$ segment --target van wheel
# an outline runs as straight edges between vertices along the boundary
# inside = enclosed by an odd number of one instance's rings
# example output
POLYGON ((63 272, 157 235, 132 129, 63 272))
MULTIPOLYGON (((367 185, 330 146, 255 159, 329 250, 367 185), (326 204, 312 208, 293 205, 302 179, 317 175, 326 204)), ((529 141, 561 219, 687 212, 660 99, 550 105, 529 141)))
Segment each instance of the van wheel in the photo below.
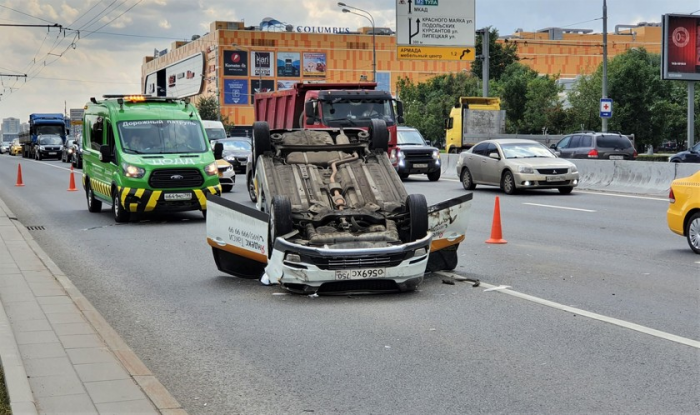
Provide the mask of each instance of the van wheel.
POLYGON ((387 152, 389 143, 389 131, 384 120, 372 119, 369 131, 371 141, 370 148, 374 150, 382 150, 383 152, 387 152))
POLYGON ((129 221, 130 217, 130 212, 126 211, 121 204, 118 191, 114 188, 112 196, 112 209, 115 221, 118 223, 124 223, 129 221))
POLYGON ((96 199, 93 191, 90 185, 89 178, 86 178, 86 195, 88 210, 90 212, 96 213, 101 212, 102 205, 101 201, 96 199))
POLYGON ((506 170, 503 174, 501 182, 501 187, 504 192, 509 195, 513 195, 517 193, 517 190, 512 172, 506 170))
POLYGON ((428 205, 425 196, 421 194, 410 194, 406 200, 406 206, 409 217, 409 231, 410 241, 413 242, 426 236, 428 229, 428 205))

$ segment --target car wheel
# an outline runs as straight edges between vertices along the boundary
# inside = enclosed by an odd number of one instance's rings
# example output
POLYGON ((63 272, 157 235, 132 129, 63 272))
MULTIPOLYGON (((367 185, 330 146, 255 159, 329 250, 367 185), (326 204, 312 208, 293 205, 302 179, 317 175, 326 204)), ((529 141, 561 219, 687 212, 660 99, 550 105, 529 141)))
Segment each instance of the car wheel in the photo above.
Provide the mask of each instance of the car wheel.
POLYGON ((389 139, 390 138, 389 131, 384 120, 372 119, 369 131, 371 143, 370 144, 370 148, 374 150, 381 150, 386 153, 388 149, 389 139))
POLYGON ((259 155, 271 150, 271 145, 269 123, 262 121, 256 121, 253 126, 253 140, 252 156, 253 170, 256 168, 255 164, 259 155))
POLYGON ((409 174, 405 173, 399 173, 399 176, 402 180, 408 178, 409 176, 409 174))
POLYGON ((513 174, 509 171, 504 171, 501 182, 501 188, 506 194, 511 195, 516 194, 517 190, 514 179, 513 174))
POLYGON ((275 195, 272 200, 270 209, 269 220, 268 257, 271 257, 275 239, 279 236, 290 233, 293 229, 291 201, 287 196, 275 195))
POLYGON ((130 212, 126 211, 121 204, 118 191, 114 188, 112 196, 112 209, 114 218, 117 223, 124 223, 129 221, 130 217, 130 212))
POLYGON ((96 213, 101 212, 102 206, 102 202, 96 199, 93 191, 90 185, 89 178, 86 178, 86 195, 88 210, 89 212, 96 213))
POLYGON ((572 193, 573 189, 573 187, 562 187, 558 188, 558 190, 561 194, 566 195, 572 193))
POLYGON ((439 180, 441 176, 441 171, 439 170, 434 171, 436 172, 429 173, 427 174, 429 181, 437 181, 439 180))
POLYGON ((700 213, 695 213, 688 221, 686 226, 686 230, 687 240, 690 247, 696 254, 700 254, 700 213))
POLYGON ((410 194, 406 200, 406 206, 409 217, 409 235, 411 243, 426 236, 428 231, 428 205, 425 196, 421 194, 410 194))
POLYGON ((471 173, 467 167, 464 167, 460 175, 460 180, 465 190, 473 190, 477 187, 473 180, 471 173))
POLYGON ((252 174, 248 175, 247 176, 247 187, 250 200, 254 203, 258 202, 257 201, 257 196, 255 190, 255 186, 254 182, 252 178, 252 174))
POLYGON ((233 187, 233 185, 222 185, 222 190, 227 193, 232 191, 233 187))

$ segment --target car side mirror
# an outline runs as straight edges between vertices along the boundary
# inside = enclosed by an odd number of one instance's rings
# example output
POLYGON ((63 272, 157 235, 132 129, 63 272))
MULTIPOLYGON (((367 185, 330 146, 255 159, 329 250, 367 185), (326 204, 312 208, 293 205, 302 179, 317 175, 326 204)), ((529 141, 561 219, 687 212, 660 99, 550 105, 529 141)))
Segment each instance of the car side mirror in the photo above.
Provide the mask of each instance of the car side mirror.
POLYGON ((489 157, 493 159, 500 160, 500 156, 499 155, 497 152, 491 152, 490 154, 489 152, 489 157))
POLYGON ((315 120, 315 110, 313 101, 309 101, 305 103, 305 108, 306 124, 313 124, 315 120))
POLYGON ((216 143, 214 146, 214 156, 216 160, 222 159, 223 157, 223 144, 221 143, 216 143))
POLYGON ((101 162, 108 163, 111 159, 111 157, 110 146, 106 145, 102 145, 100 146, 99 155, 100 153, 99 159, 101 162))

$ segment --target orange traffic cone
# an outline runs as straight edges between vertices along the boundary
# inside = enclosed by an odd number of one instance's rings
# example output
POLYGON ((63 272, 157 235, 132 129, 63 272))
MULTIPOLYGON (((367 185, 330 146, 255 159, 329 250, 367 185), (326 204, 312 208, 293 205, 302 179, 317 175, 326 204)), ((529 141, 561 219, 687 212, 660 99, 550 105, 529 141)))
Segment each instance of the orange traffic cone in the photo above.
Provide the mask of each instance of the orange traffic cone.
POLYGON ((73 168, 71 165, 70 178, 68 191, 77 191, 78 189, 76 188, 74 176, 73 168))
POLYGON ((18 164, 18 169, 16 186, 24 186, 22 178, 21 164, 18 164))
POLYGON ((502 233, 500 215, 500 210, 499 197, 497 196, 495 200, 495 204, 491 235, 490 239, 489 239, 484 242, 491 244, 504 244, 508 242, 502 238, 502 233))

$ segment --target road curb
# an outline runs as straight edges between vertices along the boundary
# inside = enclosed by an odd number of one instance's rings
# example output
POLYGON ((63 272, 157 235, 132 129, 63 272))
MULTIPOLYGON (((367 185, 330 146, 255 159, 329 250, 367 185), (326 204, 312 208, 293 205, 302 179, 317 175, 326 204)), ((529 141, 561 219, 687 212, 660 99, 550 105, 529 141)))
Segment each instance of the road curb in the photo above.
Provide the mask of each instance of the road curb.
MULTIPOLYGON (((186 415, 187 413, 178 402, 164 387, 97 310, 41 248, 26 228, 15 219, 13 223, 30 248, 44 264, 48 270, 56 279, 96 332, 153 404, 161 413, 172 415, 186 415)), ((37 413, 32 393, 14 335, 3 306, 0 310, 0 350, 13 413, 20 414, 28 413, 33 415, 37 413), (11 381, 16 386, 10 387, 7 380, 8 374, 8 368, 10 368, 11 381), (34 412, 27 412, 24 405, 30 402, 34 412), (8 343, 7 357, 9 365, 5 364, 6 355, 4 343, 8 343), (19 406, 15 411, 15 398, 19 406), (14 388, 14 396, 10 389, 14 388), (4 333, 9 330, 9 334, 4 333)), ((10 218, 16 217, 0 198, 0 209, 4 210, 10 218)))

